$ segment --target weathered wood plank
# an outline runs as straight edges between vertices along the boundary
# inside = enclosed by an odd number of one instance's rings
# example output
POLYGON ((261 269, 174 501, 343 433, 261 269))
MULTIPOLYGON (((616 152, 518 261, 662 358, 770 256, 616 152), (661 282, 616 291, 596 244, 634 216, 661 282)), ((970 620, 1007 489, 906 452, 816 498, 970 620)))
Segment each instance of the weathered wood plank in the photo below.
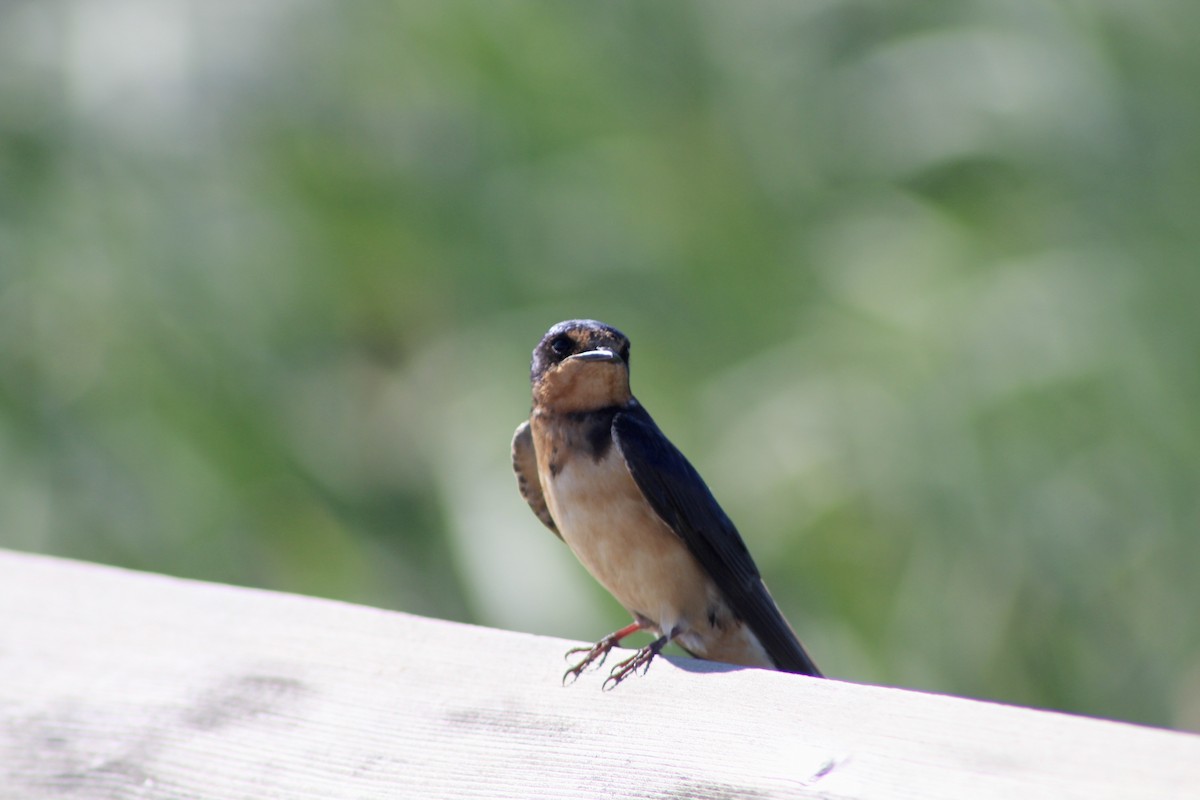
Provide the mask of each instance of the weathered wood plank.
POLYGON ((675 660, 655 662, 648 674, 601 693, 602 673, 590 673, 569 689, 560 687, 565 641, 449 623, 315 599, 180 580, 36 556, 0 552, 0 798, 425 798, 740 797, 861 798, 1191 798, 1200 796, 1200 737, 947 697, 675 660))

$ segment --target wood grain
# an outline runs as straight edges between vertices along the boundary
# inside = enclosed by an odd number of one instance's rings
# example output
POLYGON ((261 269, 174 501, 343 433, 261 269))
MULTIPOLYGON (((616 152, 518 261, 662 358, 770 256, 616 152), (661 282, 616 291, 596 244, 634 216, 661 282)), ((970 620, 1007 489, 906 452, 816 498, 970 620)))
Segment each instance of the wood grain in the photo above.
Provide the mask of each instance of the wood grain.
POLYGON ((43 798, 588 798, 1194 798, 1200 795, 1200 736, 933 695, 686 661, 656 661, 647 675, 628 680, 612 693, 599 691, 603 673, 589 673, 571 688, 560 687, 566 641, 450 623, 316 599, 195 582, 43 557, 0 552, 0 798, 32 800, 43 798))

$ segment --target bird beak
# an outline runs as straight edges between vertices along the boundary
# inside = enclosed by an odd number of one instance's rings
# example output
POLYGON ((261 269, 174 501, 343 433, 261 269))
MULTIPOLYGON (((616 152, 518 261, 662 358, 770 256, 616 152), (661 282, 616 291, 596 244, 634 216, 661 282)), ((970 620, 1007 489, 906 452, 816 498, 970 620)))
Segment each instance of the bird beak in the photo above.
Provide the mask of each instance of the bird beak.
POLYGON ((570 356, 568 360, 572 360, 606 362, 615 362, 620 361, 619 355, 609 348, 598 348, 570 356))

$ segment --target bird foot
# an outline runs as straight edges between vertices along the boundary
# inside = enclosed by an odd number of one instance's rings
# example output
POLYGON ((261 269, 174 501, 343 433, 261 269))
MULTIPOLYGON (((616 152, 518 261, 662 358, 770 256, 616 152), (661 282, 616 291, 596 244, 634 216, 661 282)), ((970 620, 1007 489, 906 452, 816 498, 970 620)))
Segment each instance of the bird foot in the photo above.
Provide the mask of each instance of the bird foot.
POLYGON ((604 637, 591 647, 581 647, 573 648, 566 653, 564 658, 569 659, 574 655, 584 654, 583 659, 578 662, 564 673, 562 681, 564 686, 570 685, 585 671, 594 664, 598 667, 602 666, 612 648, 618 645, 625 638, 643 628, 642 622, 636 620, 629 625, 604 637))
POLYGON ((616 664, 602 686, 602 690, 610 691, 626 678, 644 667, 643 674, 647 671, 651 662, 660 652, 669 640, 665 636, 640 649, 631 657, 616 664))
POLYGON ((597 667, 602 666, 612 648, 620 642, 615 633, 605 637, 591 647, 578 647, 570 649, 563 657, 567 659, 582 653, 584 657, 565 672, 562 681, 564 686, 570 685, 585 671, 593 665, 597 667))

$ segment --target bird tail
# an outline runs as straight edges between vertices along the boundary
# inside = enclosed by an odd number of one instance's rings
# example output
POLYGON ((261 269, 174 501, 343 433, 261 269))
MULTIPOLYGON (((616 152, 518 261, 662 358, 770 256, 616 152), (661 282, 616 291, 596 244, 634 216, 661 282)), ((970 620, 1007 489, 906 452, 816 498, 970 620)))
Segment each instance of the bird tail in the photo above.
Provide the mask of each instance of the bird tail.
POLYGON ((745 600, 758 608, 754 618, 760 622, 754 629, 754 633, 776 667, 780 671, 817 677, 825 677, 807 653, 790 625, 780 610, 764 584, 760 579, 756 588, 762 591, 752 591, 745 600))

